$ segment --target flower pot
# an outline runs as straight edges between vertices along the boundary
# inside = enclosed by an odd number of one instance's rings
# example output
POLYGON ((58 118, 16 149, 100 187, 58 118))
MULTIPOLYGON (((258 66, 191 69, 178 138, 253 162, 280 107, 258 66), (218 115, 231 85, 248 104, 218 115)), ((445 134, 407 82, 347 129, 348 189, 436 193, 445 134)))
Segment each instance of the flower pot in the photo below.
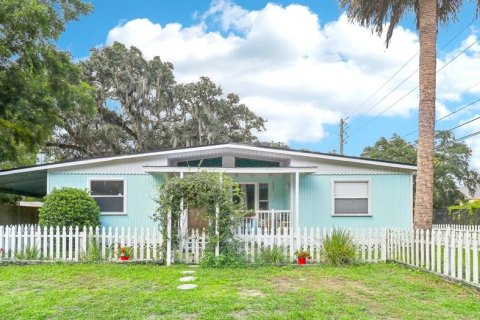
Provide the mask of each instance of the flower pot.
POLYGON ((298 257, 297 260, 297 264, 300 265, 305 265, 306 263, 306 257, 298 257))
POLYGON ((120 259, 122 261, 128 261, 129 259, 129 257, 125 256, 121 256, 120 259))

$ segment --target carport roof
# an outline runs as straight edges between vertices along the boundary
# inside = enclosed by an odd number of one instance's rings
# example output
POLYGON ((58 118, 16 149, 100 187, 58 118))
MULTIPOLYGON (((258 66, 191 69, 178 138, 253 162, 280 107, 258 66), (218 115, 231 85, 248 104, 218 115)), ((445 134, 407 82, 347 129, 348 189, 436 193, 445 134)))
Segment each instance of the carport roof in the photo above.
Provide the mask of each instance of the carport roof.
POLYGON ((26 172, 18 173, 10 175, 0 175, 0 192, 21 195, 36 197, 43 197, 47 192, 47 169, 30 172, 26 172))

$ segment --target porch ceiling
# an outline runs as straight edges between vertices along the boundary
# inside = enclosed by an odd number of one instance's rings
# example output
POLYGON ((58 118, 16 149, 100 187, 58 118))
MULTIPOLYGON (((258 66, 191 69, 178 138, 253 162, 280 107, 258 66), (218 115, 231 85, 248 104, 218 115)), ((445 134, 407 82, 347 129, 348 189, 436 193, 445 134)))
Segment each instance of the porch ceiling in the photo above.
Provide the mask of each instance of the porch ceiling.
POLYGON ((0 192, 27 196, 38 197, 42 197, 46 194, 47 188, 47 170, 38 170, 40 171, 18 173, 14 173, 8 174, 10 172, 6 172, 2 175, 0 175, 0 192))
POLYGON ((187 173, 192 173, 202 171, 216 172, 227 173, 257 173, 261 174, 278 173, 314 173, 318 171, 318 168, 314 166, 310 167, 243 167, 239 168, 235 167, 231 168, 217 167, 200 167, 202 168, 194 167, 183 167, 161 166, 144 166, 145 172, 148 173, 178 173, 182 172, 187 173))

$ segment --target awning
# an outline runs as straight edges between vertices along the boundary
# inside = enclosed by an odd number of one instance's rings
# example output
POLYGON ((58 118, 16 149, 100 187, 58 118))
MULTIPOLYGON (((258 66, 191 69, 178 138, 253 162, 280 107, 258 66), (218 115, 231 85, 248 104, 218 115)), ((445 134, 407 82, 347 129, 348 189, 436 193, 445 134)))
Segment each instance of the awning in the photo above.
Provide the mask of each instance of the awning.
POLYGON ((8 171, 4 172, 0 175, 0 192, 5 193, 27 196, 36 197, 42 197, 46 195, 47 191, 47 169, 43 170, 39 170, 28 172, 23 172, 19 173, 12 170, 11 174, 8 171))

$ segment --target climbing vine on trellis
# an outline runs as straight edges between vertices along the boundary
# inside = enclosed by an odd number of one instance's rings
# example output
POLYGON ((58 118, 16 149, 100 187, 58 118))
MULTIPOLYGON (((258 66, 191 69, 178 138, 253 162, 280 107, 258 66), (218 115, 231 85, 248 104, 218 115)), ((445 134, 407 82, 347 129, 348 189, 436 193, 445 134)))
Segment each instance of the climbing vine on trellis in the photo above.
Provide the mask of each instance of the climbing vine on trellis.
POLYGON ((243 199, 243 193, 238 185, 231 177, 211 172, 201 171, 196 173, 186 175, 182 178, 177 176, 171 177, 159 188, 157 201, 159 205, 153 219, 158 222, 163 231, 163 244, 164 257, 166 252, 168 217, 170 211, 171 215, 172 239, 171 238, 172 248, 177 248, 180 240, 179 231, 179 222, 181 215, 182 200, 184 209, 191 208, 199 208, 207 216, 203 217, 209 221, 207 230, 208 244, 204 252, 204 257, 214 257, 215 249, 218 241, 221 255, 231 255, 237 252, 237 244, 234 238, 234 229, 242 219, 245 207, 243 201, 235 201, 235 199, 243 199), (217 217, 217 207, 220 212, 217 217), (215 231, 218 227, 218 237, 215 231))

